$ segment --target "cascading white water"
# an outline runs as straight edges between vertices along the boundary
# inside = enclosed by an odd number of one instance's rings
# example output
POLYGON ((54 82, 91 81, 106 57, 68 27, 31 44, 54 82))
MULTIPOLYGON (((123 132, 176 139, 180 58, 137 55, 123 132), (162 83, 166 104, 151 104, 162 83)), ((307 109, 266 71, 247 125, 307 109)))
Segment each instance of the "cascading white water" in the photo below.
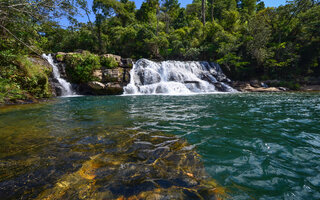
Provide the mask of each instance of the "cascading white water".
POLYGON ((50 65, 52 66, 53 70, 53 74, 54 78, 58 81, 61 86, 61 96, 69 96, 76 95, 76 94, 72 89, 72 88, 71 84, 67 81, 65 79, 61 78, 61 75, 59 70, 56 64, 55 64, 51 54, 45 55, 47 54, 43 54, 42 57, 47 60, 50 65))
POLYGON ((155 62, 145 59, 141 59, 135 63, 130 73, 131 81, 124 89, 124 94, 169 94, 173 95, 182 94, 203 93, 224 92, 235 92, 237 91, 225 83, 230 82, 230 81, 223 73, 219 65, 215 63, 190 61, 189 62, 173 61, 155 62))

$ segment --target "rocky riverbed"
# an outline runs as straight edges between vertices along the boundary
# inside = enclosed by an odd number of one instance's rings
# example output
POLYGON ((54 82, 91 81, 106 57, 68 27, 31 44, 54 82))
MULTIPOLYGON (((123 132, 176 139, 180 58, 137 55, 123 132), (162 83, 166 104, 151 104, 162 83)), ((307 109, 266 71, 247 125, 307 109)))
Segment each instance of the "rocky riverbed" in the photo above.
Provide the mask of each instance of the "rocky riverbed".
POLYGON ((50 140, 45 149, 41 149, 41 152, 30 152, 34 155, 22 160, 18 157, 6 158, 5 162, 0 163, 7 168, 0 169, 0 174, 8 176, 0 176, 0 197, 6 197, 6 199, 26 199, 33 198, 41 200, 68 199, 126 199, 130 200, 145 199, 157 199, 161 200, 170 199, 219 199, 227 196, 225 189, 219 186, 205 171, 200 155, 183 139, 159 132, 147 132, 135 130, 114 129, 96 134, 88 134, 76 139, 71 139, 59 142, 59 146, 68 146, 64 153, 59 152, 53 155, 46 149, 52 149, 56 144, 50 140))

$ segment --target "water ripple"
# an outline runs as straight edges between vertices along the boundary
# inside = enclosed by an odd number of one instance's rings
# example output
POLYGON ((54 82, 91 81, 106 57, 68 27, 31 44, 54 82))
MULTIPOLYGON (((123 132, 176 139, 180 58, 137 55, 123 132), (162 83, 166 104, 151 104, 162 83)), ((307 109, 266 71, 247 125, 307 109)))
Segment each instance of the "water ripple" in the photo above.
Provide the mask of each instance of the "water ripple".
MULTIPOLYGON (((320 94, 316 93, 257 94, 239 94, 220 94, 184 96, 139 96, 63 98, 49 104, 23 107, 12 109, 0 110, 0 157, 10 156, 19 148, 21 155, 33 152, 37 152, 39 148, 44 148, 45 144, 53 140, 70 141, 80 147, 94 143, 102 146, 106 144, 99 140, 98 133, 104 130, 125 127, 132 130, 157 131, 173 134, 188 141, 189 145, 185 146, 185 150, 196 150, 201 156, 208 173, 229 190, 233 199, 320 199, 320 94), (26 149, 24 144, 28 144, 30 148, 26 149), (13 147, 4 149, 5 145, 13 147)), ((159 148, 164 148, 176 141, 168 138, 163 143, 159 144, 159 148)), ((68 146, 60 145, 60 154, 68 150, 68 146)), ((149 145, 142 140, 135 145, 149 145)), ((77 158, 77 153, 69 156, 77 158)), ((97 151, 89 148, 88 151, 97 151)), ((33 158, 36 163, 38 158, 33 158)))

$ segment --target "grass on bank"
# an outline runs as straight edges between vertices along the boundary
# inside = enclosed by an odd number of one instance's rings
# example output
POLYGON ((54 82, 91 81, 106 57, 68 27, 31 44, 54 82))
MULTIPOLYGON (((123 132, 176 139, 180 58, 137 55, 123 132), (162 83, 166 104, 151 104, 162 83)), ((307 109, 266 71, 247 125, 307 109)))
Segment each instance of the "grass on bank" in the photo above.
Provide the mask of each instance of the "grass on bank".
POLYGON ((11 102, 16 102, 19 100, 35 99, 42 98, 47 98, 51 96, 51 93, 48 80, 51 73, 51 68, 37 64, 33 63, 27 56, 19 56, 14 57, 9 63, 1 63, 0 68, 0 103, 11 102))

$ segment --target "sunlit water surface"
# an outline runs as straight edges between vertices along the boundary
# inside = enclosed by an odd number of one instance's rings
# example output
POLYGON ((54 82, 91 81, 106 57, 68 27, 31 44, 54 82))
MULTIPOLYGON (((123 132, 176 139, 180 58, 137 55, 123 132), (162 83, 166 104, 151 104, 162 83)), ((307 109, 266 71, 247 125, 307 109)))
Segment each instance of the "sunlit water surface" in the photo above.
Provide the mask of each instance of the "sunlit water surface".
MULTIPOLYGON (((192 151, 198 153, 207 173, 226 189, 230 199, 320 199, 320 93, 252 94, 240 94, 220 94, 181 96, 125 96, 58 98, 48 103, 4 107, 0 108, 0 199, 29 198, 42 198, 56 192, 55 188, 60 188, 60 193, 67 194, 66 189, 61 189, 68 180, 77 177, 72 173, 79 173, 83 178, 77 182, 94 179, 100 174, 113 173, 114 178, 120 178, 112 172, 107 172, 98 167, 100 171, 94 175, 81 171, 88 164, 88 160, 108 160, 108 167, 117 165, 117 159, 127 162, 129 155, 125 148, 127 139, 141 137, 119 131, 125 130, 161 135, 161 141, 154 141, 151 135, 147 141, 157 147, 171 144, 181 151, 177 146, 183 146, 184 151, 192 151), (171 142, 173 138, 179 138, 189 144, 171 142), (121 148, 112 146, 115 141, 122 144, 121 148)), ((141 158, 141 148, 136 159, 148 163, 150 159, 141 158)), ((199 163, 192 163, 190 167, 199 168, 199 163)), ((78 199, 73 195, 69 192, 67 197, 78 199)), ((81 190, 81 186, 75 185, 71 187, 81 190)), ((104 184, 105 179, 100 179, 100 185, 104 184)), ((116 187, 107 190, 117 191, 116 187)), ((164 177, 171 176, 169 171, 164 177)), ((134 194, 129 188, 127 193, 134 194)), ((199 172, 192 172, 195 176, 199 172)))

